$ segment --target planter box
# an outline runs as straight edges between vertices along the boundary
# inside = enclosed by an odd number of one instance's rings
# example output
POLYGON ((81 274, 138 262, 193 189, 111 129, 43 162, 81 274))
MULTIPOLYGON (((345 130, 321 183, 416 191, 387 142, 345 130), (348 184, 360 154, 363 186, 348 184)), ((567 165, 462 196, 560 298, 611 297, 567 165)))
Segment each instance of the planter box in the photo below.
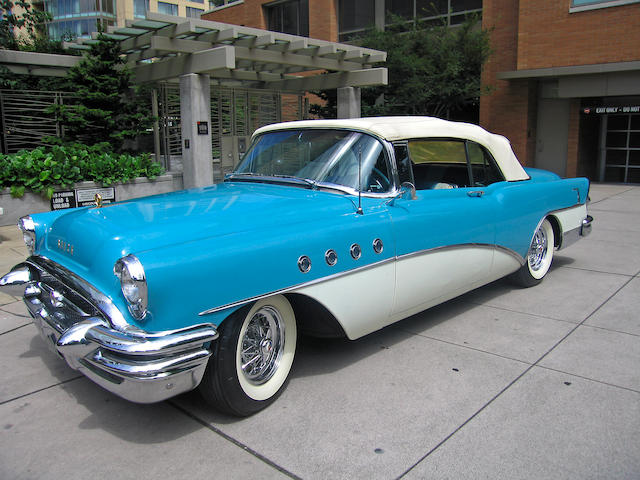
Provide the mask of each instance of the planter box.
MULTIPOLYGON (((179 190, 183 189, 182 175, 177 173, 169 173, 152 180, 145 178, 136 178, 132 182, 124 184, 119 183, 112 185, 115 189, 116 200, 119 201, 179 190)), ((0 217, 0 226, 15 225, 18 219, 22 216, 51 210, 51 204, 49 200, 37 194, 26 192, 22 198, 15 198, 11 196, 10 189, 0 190, 0 203, 3 213, 0 217)), ((71 187, 58 190, 101 188, 101 185, 91 182, 80 182, 71 187)))

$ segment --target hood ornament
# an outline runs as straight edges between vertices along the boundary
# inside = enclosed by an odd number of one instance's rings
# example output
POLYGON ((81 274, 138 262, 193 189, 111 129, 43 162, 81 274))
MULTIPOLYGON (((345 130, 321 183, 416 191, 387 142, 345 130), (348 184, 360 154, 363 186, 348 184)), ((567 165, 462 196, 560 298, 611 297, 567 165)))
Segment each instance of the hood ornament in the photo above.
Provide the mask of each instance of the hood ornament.
POLYGON ((94 198, 95 204, 97 208, 101 208, 102 206, 102 196, 98 193, 97 192, 94 196, 94 198))

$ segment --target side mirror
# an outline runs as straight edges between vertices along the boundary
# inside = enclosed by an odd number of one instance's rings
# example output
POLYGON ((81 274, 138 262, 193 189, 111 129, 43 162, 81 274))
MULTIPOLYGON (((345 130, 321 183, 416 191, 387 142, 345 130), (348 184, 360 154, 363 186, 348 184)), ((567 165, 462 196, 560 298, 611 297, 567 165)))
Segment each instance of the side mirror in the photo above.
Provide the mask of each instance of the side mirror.
POLYGON ((387 201, 387 205, 393 204, 396 199, 401 198, 407 200, 414 200, 417 198, 416 193, 416 187, 410 182, 403 182, 400 187, 400 191, 393 197, 387 201))
POLYGON ((400 189, 400 193, 402 198, 405 199, 415 200, 417 198, 416 193, 416 189, 415 185, 410 182, 403 182, 401 185, 400 189))

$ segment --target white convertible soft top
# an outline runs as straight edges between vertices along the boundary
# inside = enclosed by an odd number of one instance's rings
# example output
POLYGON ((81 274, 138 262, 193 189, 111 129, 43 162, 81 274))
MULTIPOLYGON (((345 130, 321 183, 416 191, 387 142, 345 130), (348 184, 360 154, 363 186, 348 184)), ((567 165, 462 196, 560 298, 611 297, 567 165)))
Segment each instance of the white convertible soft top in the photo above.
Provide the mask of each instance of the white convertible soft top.
POLYGON ((352 129, 369 133, 393 142, 393 141, 424 138, 451 138, 472 140, 484 146, 491 152, 507 181, 517 181, 530 179, 517 159, 508 140, 503 136, 491 133, 476 125, 467 123, 447 121, 433 117, 400 116, 398 117, 376 117, 330 120, 306 120, 280 123, 264 126, 257 130, 253 135, 258 135, 269 131, 302 128, 323 128, 352 129))

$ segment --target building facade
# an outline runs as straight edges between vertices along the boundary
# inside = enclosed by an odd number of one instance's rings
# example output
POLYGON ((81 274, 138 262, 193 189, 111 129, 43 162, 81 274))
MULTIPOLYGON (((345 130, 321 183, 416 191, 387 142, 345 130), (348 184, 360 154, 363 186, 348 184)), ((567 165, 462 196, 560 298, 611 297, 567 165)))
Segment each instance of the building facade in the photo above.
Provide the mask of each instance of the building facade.
POLYGON ((152 0, 44 0, 45 10, 51 14, 53 19, 48 25, 49 34, 51 38, 56 39, 75 37, 89 37, 92 32, 98 31, 98 22, 106 26, 117 26, 124 27, 126 20, 145 18, 147 12, 155 12, 168 15, 197 18, 210 8, 209 0, 172 0, 168 1, 152 0))
POLYGON ((480 122, 484 127, 509 137, 522 164, 550 169, 563 176, 585 175, 595 181, 640 183, 640 0, 551 0, 543 2, 532 0, 484 0, 483 25, 492 29, 492 46, 495 51, 483 73, 483 83, 495 86, 492 94, 480 99, 480 122))

